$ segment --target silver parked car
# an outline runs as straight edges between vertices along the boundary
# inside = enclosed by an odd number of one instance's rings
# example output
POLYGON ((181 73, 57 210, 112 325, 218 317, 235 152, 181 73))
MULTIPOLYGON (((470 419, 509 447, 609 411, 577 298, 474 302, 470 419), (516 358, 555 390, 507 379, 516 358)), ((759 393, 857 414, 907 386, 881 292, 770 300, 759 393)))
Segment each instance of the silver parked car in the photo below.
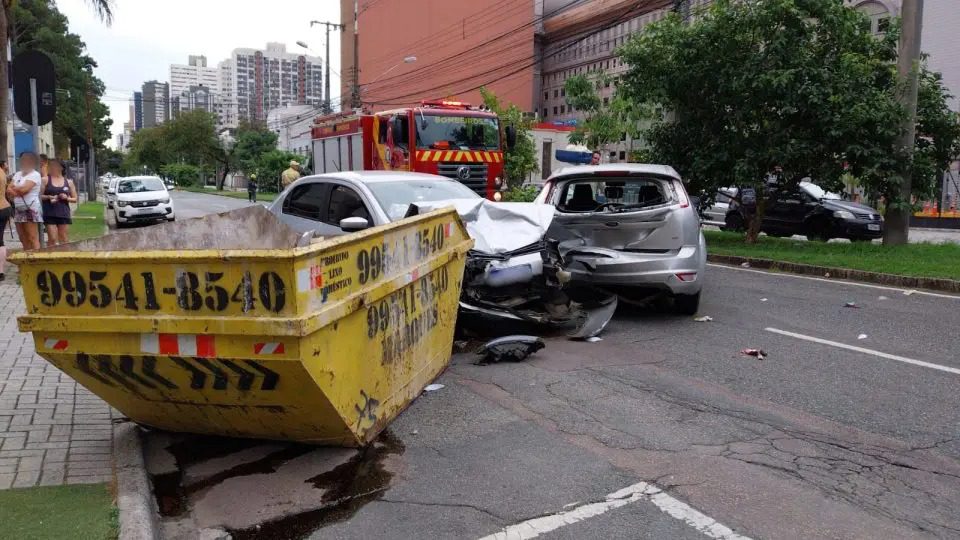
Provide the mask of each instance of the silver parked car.
POLYGON ((411 204, 458 199, 480 199, 479 195, 461 183, 436 175, 408 172, 365 171, 332 173, 302 178, 286 189, 268 208, 283 222, 299 232, 315 231, 318 236, 335 236, 389 223, 405 216, 411 204))
POLYGON ((547 182, 536 201, 556 206, 555 224, 570 234, 566 239, 557 238, 565 269, 577 280, 604 286, 668 292, 674 297, 676 311, 692 315, 698 310, 706 261, 706 246, 699 219, 678 173, 670 166, 638 164, 609 164, 611 165, 567 167, 557 172, 547 182))

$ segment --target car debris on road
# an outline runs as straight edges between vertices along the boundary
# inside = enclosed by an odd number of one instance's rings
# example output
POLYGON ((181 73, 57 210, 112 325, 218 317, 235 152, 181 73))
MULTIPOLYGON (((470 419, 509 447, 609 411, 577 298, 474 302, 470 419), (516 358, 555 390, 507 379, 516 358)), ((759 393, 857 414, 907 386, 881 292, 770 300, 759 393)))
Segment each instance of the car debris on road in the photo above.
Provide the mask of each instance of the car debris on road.
POLYGON ((742 350, 741 351, 741 355, 746 356, 750 356, 758 358, 760 360, 765 360, 768 355, 764 350, 755 348, 747 348, 742 350))
POLYGON ((702 316, 694 319, 695 322, 711 322, 715 320, 711 316, 707 316, 702 316))
POLYGON ((481 357, 478 363, 482 365, 504 362, 520 362, 536 352, 545 348, 545 343, 540 337, 517 335, 503 337, 487 342, 476 351, 477 355, 481 357))

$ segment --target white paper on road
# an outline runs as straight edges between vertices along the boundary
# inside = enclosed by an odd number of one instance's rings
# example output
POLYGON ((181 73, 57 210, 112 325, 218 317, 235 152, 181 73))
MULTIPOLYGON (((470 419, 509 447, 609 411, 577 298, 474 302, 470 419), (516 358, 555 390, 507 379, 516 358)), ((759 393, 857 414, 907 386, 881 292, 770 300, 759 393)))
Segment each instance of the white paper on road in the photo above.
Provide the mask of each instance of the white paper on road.
POLYGON ((550 205, 531 203, 500 203, 482 199, 458 199, 454 200, 423 203, 414 203, 421 213, 453 206, 463 220, 469 234, 476 242, 474 250, 492 254, 507 253, 538 242, 544 237, 554 218, 554 207, 550 205))

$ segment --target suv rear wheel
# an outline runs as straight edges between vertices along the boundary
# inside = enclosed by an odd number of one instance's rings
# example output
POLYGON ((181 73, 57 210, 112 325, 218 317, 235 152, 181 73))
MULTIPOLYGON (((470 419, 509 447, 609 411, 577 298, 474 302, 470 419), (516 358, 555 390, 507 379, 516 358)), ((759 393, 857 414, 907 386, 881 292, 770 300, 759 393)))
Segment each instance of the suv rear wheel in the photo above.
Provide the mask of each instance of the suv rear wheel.
POLYGON ((679 294, 674 296, 674 310, 677 314, 690 316, 694 315, 698 312, 701 295, 701 291, 691 295, 685 295, 679 294))

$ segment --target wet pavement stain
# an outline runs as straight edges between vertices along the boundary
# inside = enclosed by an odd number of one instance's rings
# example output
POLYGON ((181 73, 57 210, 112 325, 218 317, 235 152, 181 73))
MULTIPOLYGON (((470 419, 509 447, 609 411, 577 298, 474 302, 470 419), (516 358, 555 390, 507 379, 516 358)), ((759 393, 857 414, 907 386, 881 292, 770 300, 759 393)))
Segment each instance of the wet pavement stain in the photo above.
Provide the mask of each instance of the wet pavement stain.
POLYGON ((166 447, 167 451, 172 454, 177 464, 176 472, 150 476, 161 517, 178 517, 188 512, 190 508, 189 496, 216 485, 230 478, 258 474, 268 474, 276 471, 278 467, 290 460, 315 450, 313 446, 295 444, 252 462, 241 464, 188 485, 183 485, 183 470, 191 465, 222 457, 264 444, 261 440, 205 436, 188 436, 166 447))
POLYGON ((405 450, 403 443, 388 430, 383 432, 375 442, 359 452, 347 462, 327 472, 306 480, 317 488, 326 490, 322 499, 324 507, 288 516, 245 529, 228 531, 234 540, 299 540, 305 538, 311 533, 330 524, 347 520, 368 503, 381 497, 389 488, 393 474, 384 467, 386 457, 393 455, 402 455, 405 450))

